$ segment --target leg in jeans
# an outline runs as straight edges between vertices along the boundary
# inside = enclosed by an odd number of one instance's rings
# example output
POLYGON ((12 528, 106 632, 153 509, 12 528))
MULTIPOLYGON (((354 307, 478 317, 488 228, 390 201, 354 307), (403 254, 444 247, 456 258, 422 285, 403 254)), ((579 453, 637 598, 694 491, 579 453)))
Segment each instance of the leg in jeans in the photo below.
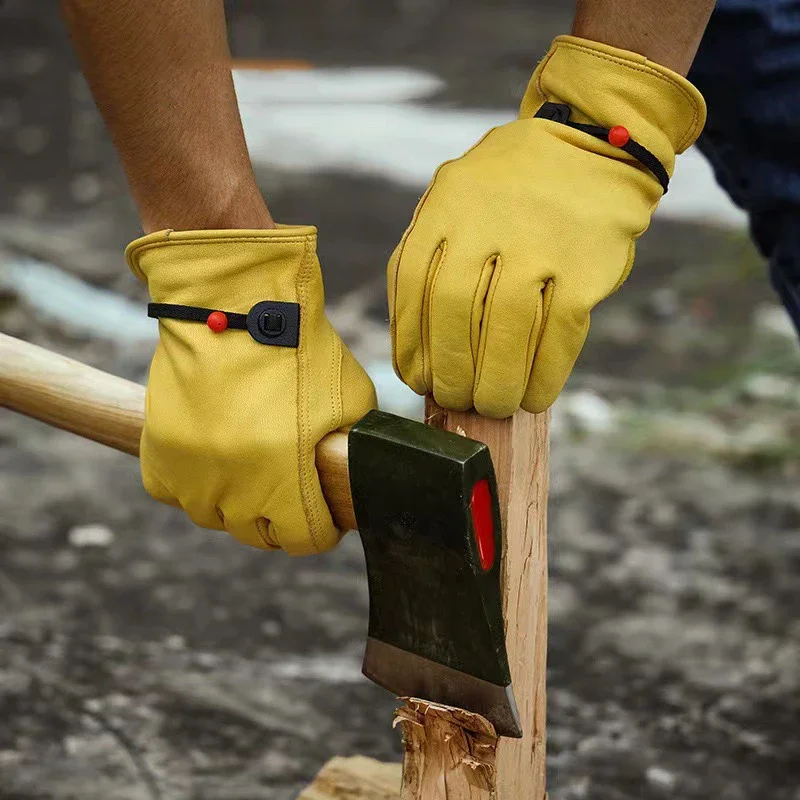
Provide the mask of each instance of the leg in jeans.
POLYGON ((762 254, 769 259, 770 277, 800 335, 800 0, 719 0, 689 77, 708 100, 708 125, 697 144, 712 163, 718 180, 734 201, 748 213, 753 237, 762 254))

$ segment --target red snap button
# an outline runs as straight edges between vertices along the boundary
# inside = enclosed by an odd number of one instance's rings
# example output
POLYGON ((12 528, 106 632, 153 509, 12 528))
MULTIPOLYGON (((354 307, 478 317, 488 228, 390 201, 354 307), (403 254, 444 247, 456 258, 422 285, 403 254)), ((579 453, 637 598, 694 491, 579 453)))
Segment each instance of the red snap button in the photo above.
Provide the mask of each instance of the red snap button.
POLYGON ((617 147, 622 147, 627 144, 630 139, 629 131, 623 126, 617 125, 610 129, 607 137, 610 144, 617 147))
POLYGON ((212 311, 207 318, 207 324, 210 329, 216 333, 219 333, 227 329, 228 325, 228 319, 226 313, 219 311, 212 311))

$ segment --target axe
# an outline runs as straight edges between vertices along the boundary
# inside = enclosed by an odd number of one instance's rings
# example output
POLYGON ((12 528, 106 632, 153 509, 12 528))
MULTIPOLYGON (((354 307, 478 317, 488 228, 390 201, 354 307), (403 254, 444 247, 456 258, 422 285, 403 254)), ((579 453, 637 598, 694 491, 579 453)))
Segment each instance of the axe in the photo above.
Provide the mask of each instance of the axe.
MULTIPOLYGON (((478 713, 493 724, 498 735, 517 738, 523 735, 512 686, 505 641, 500 582, 503 540, 495 474, 488 446, 466 437, 378 411, 371 411, 348 432, 332 432, 317 445, 316 460, 323 490, 335 522, 343 530, 358 529, 365 550, 370 601, 369 624, 363 671, 368 678, 399 696, 413 697, 478 713)), ((136 456, 144 418, 144 387, 0 333, 0 405, 136 456)))

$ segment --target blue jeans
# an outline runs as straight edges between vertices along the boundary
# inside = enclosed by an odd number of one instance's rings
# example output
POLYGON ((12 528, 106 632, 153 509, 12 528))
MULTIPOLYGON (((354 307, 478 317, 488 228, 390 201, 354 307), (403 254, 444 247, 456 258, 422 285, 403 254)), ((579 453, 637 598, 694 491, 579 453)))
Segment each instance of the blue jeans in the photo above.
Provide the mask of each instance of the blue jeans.
POLYGON ((770 278, 800 334, 800 0, 719 0, 689 78, 705 96, 708 106, 708 124, 698 144, 714 168, 718 182, 749 216, 752 235, 760 251, 769 261, 770 278))

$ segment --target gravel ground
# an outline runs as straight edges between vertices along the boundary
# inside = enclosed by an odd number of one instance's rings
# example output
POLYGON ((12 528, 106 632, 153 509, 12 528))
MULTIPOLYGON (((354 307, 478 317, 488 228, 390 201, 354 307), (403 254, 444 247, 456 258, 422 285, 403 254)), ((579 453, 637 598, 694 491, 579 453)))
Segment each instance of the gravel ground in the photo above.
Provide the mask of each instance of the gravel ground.
MULTIPOLYGON (((800 628, 795 615, 800 577, 800 358, 763 276, 763 267, 743 234, 661 221, 644 239, 632 280, 597 313, 590 343, 555 414, 552 449, 549 776, 552 800, 657 800, 663 797, 800 800, 800 628)), ((358 676, 367 610, 363 560, 356 536, 325 557, 296 560, 244 549, 225 536, 201 531, 143 494, 134 460, 4 411, 0 416, 0 797, 4 800, 291 800, 330 755, 359 753, 394 760, 400 749, 389 724, 394 699, 358 676)), ((138 229, 117 163, 73 60, 53 1, 6 0, 0 18, 0 264, 21 253, 50 261, 88 282, 143 302, 142 290, 122 267, 121 249, 138 229)), ((432 70, 450 83, 441 103, 506 107, 517 97, 536 57, 569 20, 567 3, 407 0, 379 6, 366 0, 316 0, 301 25, 285 4, 229 3, 234 51, 240 57, 301 57, 319 64, 405 64, 432 70)), ((340 326, 360 353, 384 320, 381 267, 414 204, 414 193, 376 180, 329 175, 292 177, 260 176, 278 219, 318 223, 329 293, 340 326)), ((143 381, 150 353, 147 345, 116 346, 53 323, 6 288, 0 300, 0 328, 119 374, 143 381)))

